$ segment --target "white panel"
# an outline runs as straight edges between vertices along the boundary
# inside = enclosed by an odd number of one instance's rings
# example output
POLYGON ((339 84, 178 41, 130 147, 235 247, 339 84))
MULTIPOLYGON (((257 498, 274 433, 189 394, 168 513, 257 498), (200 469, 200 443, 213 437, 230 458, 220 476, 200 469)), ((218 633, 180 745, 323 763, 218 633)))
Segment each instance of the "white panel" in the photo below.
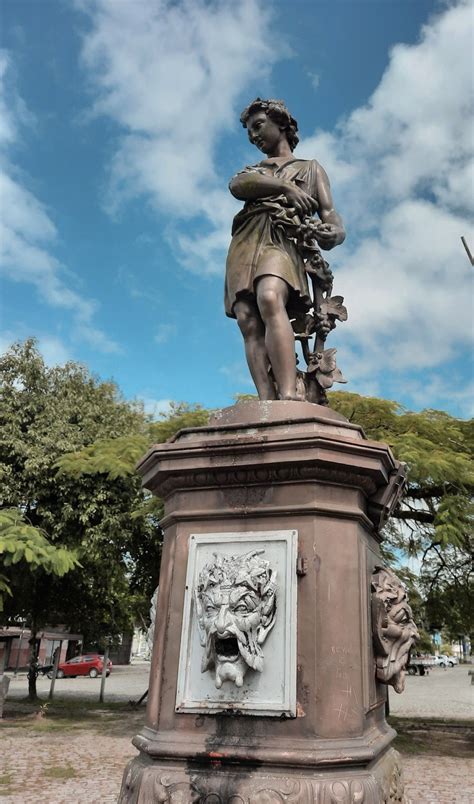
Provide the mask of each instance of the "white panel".
POLYGON ((297 530, 259 532, 191 534, 189 538, 189 550, 181 641, 176 710, 180 712, 195 712, 213 714, 228 710, 239 711, 251 715, 296 716, 296 647, 297 625, 297 581, 296 570, 297 548, 297 530), (252 550, 262 551, 262 559, 269 562, 272 570, 276 575, 276 611, 274 624, 262 646, 264 660, 262 672, 249 668, 245 674, 240 688, 231 680, 224 680, 220 689, 216 688, 214 667, 201 672, 201 664, 205 649, 201 644, 194 593, 197 588, 200 574, 206 564, 213 561, 214 554, 227 558, 248 554, 252 550))

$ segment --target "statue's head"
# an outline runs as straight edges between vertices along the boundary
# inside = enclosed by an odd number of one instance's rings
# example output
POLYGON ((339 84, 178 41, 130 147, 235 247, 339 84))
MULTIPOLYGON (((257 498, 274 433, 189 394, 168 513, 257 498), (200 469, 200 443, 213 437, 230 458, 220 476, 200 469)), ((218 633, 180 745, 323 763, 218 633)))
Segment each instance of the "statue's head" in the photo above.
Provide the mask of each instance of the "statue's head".
POLYGON ((248 128, 248 122, 255 114, 264 113, 271 121, 277 125, 280 130, 285 132, 290 149, 294 150, 299 141, 297 134, 298 126, 297 121, 292 117, 285 104, 282 100, 271 99, 265 100, 257 98, 245 108, 240 117, 240 120, 244 128, 248 128))
POLYGON ((405 681, 405 671, 409 656, 410 649, 419 637, 418 631, 414 622, 412 611, 409 605, 405 586, 395 574, 387 568, 375 567, 372 578, 372 616, 373 638, 376 663, 376 676, 379 681, 393 686, 397 693, 403 692, 405 681))
POLYGON ((276 612, 276 574, 270 567, 269 562, 262 558, 263 550, 256 550, 241 556, 226 556, 214 553, 213 561, 205 565, 200 573, 195 596, 198 623, 204 652, 201 668, 202 672, 215 667, 215 686, 220 689, 224 680, 232 681, 238 687, 242 686, 244 676, 249 668, 262 672, 264 661, 262 646, 274 624, 276 612))

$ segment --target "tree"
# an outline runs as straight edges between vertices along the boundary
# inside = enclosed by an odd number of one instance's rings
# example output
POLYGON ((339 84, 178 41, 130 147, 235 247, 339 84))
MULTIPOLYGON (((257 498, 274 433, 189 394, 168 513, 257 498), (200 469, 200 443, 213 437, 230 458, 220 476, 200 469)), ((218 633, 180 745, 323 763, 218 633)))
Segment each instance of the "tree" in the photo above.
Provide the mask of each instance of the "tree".
MULTIPOLYGON (((140 480, 134 473, 112 479, 100 473, 77 478, 59 471, 57 463, 61 456, 81 450, 105 439, 136 438, 147 431, 147 419, 139 407, 123 400, 115 385, 92 377, 84 367, 74 363, 52 368, 46 367, 33 339, 21 344, 16 344, 0 358, 0 510, 22 514, 30 541, 22 552, 27 562, 34 544, 48 554, 48 544, 60 563, 69 555, 77 559, 66 575, 57 577, 43 562, 32 572, 25 572, 24 561, 3 561, 2 575, 13 594, 6 597, 2 620, 11 623, 20 617, 28 622, 32 632, 31 641, 34 646, 38 629, 45 624, 63 624, 82 631, 89 640, 114 636, 130 628, 139 609, 145 610, 158 577, 161 548, 161 531, 152 516, 133 516, 142 499, 140 480), (145 586, 139 585, 146 576, 145 586)), ((32 670, 29 687, 31 697, 37 696, 32 670)))
MULTIPOLYGON (((24 583, 36 586, 38 573, 62 577, 79 564, 76 552, 51 545, 43 534, 38 530, 25 522, 20 512, 16 509, 1 509, 0 514, 0 553, 4 567, 16 570, 13 574, 24 583)), ((33 624, 30 640, 29 681, 29 691, 31 699, 36 697, 36 629, 33 624)), ((4 611, 4 599, 6 595, 13 597, 8 575, 0 574, 0 613, 4 611)))
POLYGON ((454 635, 467 634, 474 638, 473 603, 473 506, 474 474, 473 470, 474 420, 457 419, 442 411, 430 410, 415 413, 405 410, 399 403, 341 392, 330 394, 330 404, 354 423, 360 424, 370 438, 387 442, 398 459, 406 463, 408 482, 406 493, 386 530, 387 544, 392 557, 409 557, 417 560, 420 568, 418 582, 424 601, 424 619, 427 626, 444 626, 454 635))
MULTIPOLYGON (((135 468, 138 461, 152 444, 163 443, 182 429, 207 425, 211 411, 199 406, 172 402, 168 413, 162 415, 159 421, 148 421, 146 427, 136 434, 110 439, 102 439, 81 450, 63 456, 56 464, 60 472, 72 478, 103 475, 110 481, 128 478, 136 474, 135 468)), ((158 524, 163 512, 163 504, 160 498, 154 497, 145 490, 133 517, 151 517, 158 524)))
MULTIPOLYGON (((439 617, 446 624, 453 610, 445 601, 459 599, 455 627, 466 633, 472 633, 472 619, 468 603, 472 596, 472 521, 473 517, 472 496, 474 481, 472 462, 474 439, 474 422, 457 419, 442 411, 426 410, 419 413, 409 412, 396 402, 344 392, 329 393, 330 405, 354 423, 360 424, 369 438, 388 442, 397 458, 407 465, 408 486, 403 500, 385 531, 384 555, 388 561, 399 563, 403 557, 418 560, 421 575, 416 579, 424 600, 420 606, 420 617, 427 627, 439 617)), ((108 477, 127 476, 134 471, 134 465, 149 444, 163 441, 183 427, 198 426, 207 423, 209 411, 181 404, 173 406, 169 415, 159 422, 149 424, 147 433, 134 438, 125 437, 95 444, 61 461, 61 469, 78 477, 85 473, 106 473, 108 477)), ((141 509, 143 513, 152 512, 160 519, 161 501, 147 497, 141 509)))

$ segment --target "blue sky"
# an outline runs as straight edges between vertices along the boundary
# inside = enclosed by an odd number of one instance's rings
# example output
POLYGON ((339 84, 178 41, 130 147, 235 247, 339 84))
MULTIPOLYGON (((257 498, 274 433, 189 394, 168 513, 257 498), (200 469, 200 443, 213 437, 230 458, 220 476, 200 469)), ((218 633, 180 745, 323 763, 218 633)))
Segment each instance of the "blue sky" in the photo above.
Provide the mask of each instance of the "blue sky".
POLYGON ((410 408, 437 407, 463 417, 472 413, 472 270, 459 238, 464 234, 473 248, 472 211, 473 130, 470 124, 472 16, 468 3, 427 0, 265 0, 189 0, 170 2, 163 0, 1 0, 0 100, 1 246, 2 296, 0 338, 2 351, 13 341, 35 335, 49 364, 78 359, 103 378, 113 378, 128 398, 142 398, 150 411, 159 412, 171 398, 215 407, 231 404, 235 393, 252 391, 238 328, 223 312, 223 274, 232 218, 239 206, 227 191, 228 180, 241 167, 259 160, 238 120, 241 109, 255 96, 284 98, 300 125, 298 156, 318 159, 329 173, 336 202, 348 229, 347 241, 330 255, 337 293, 344 295, 350 316, 327 343, 336 347, 348 390, 396 399, 410 408))

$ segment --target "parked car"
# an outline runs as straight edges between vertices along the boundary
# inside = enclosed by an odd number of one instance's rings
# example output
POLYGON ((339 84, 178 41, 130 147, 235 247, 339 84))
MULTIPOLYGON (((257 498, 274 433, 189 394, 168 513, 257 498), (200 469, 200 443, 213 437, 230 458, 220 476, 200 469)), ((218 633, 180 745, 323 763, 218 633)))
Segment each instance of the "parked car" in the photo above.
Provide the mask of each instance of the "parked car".
MULTIPOLYGON (((81 655, 70 660, 59 664, 57 672, 57 678, 83 676, 87 676, 94 678, 102 674, 104 657, 99 655, 81 655)), ((112 669, 112 663, 109 659, 107 667, 106 675, 109 676, 112 669)), ((54 677, 52 668, 48 673, 49 678, 54 677)))
POLYGON ((458 664, 458 659, 454 656, 450 656, 442 654, 434 658, 435 666, 446 667, 452 667, 458 664))
POLYGON ((430 654, 422 654, 418 652, 410 656, 407 668, 409 675, 414 675, 418 674, 422 676, 429 674, 429 670, 434 664, 434 657, 430 654))

